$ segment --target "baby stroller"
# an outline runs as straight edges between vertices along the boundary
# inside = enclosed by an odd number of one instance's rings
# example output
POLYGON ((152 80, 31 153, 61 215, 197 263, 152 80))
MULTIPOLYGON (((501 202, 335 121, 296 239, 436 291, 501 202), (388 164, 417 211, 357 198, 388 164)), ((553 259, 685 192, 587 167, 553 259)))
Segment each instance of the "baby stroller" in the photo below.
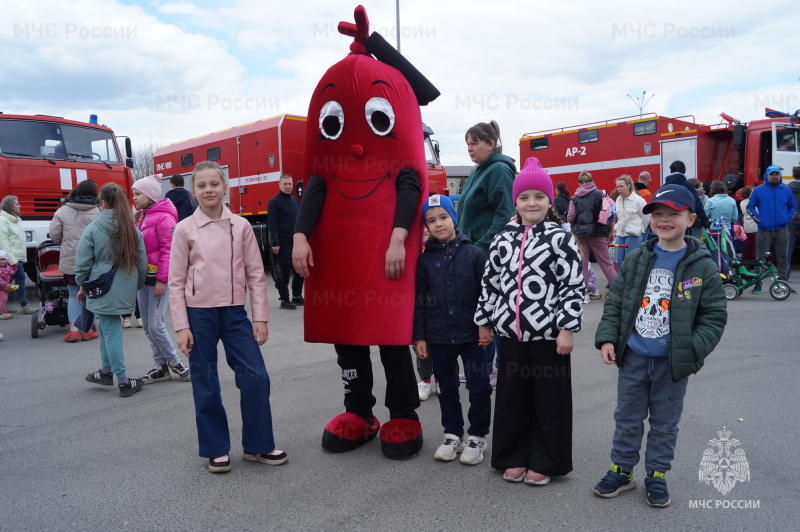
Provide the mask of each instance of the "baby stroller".
POLYGON ((63 327, 69 324, 67 309, 69 293, 62 274, 59 270, 60 247, 51 240, 45 240, 37 246, 34 256, 34 260, 36 272, 36 281, 41 307, 39 312, 32 315, 31 332, 31 337, 36 339, 39 335, 39 331, 45 329, 46 325, 63 327))

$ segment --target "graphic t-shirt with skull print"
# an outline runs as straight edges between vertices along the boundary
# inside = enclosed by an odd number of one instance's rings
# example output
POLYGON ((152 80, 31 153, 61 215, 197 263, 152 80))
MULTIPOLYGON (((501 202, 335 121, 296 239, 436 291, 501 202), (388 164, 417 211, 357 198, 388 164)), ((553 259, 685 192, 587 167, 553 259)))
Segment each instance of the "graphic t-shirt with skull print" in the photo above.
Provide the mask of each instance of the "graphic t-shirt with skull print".
POLYGON ((665 251, 657 245, 653 248, 656 255, 640 305, 634 326, 634 331, 631 335, 628 344, 632 351, 640 356, 655 357, 665 357, 669 356, 670 338, 670 300, 673 288, 676 268, 679 262, 685 255, 687 247, 674 251, 665 251))

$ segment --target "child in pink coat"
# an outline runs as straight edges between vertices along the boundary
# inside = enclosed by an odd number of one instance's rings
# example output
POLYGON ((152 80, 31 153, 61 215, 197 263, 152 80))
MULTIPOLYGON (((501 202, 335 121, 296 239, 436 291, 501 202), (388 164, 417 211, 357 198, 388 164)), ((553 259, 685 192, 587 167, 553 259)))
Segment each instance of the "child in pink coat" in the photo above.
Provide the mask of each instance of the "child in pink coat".
POLYGON ((5 251, 0 250, 0 319, 5 320, 13 317, 13 314, 7 312, 6 305, 7 304, 8 292, 14 289, 13 277, 16 272, 17 266, 9 264, 7 255, 5 251))
POLYGON ((161 188, 160 175, 151 175, 136 181, 132 186, 135 206, 138 210, 136 217, 136 226, 142 233, 148 260, 148 272, 146 284, 137 291, 137 299, 142 319, 143 330, 150 344, 155 366, 141 380, 145 384, 171 380, 170 369, 183 381, 190 381, 189 369, 181 362, 165 325, 165 312, 169 298, 167 285, 172 238, 177 221, 177 210, 169 199, 160 200, 161 188))

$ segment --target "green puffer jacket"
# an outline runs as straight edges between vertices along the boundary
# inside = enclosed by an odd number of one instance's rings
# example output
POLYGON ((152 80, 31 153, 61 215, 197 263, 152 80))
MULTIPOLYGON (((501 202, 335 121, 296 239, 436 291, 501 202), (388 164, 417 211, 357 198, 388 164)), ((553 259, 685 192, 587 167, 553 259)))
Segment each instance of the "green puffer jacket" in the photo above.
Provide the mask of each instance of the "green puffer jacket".
POLYGON ((512 194, 513 184, 517 171, 513 160, 497 150, 483 163, 476 166, 467 179, 457 205, 458 229, 488 256, 491 244, 495 236, 503 230, 515 212, 512 194))
MULTIPOLYGON (((706 357, 711 353, 720 340, 727 321, 726 300, 720 276, 706 246, 693 237, 686 237, 688 248, 685 255, 677 265, 670 302, 670 361, 673 383, 700 370, 706 357)), ((605 343, 614 343, 617 366, 624 364, 624 352, 635 322, 655 257, 654 246, 657 240, 651 240, 643 246, 630 252, 626 257, 616 279, 611 288, 595 338, 595 344, 598 349, 605 343)))

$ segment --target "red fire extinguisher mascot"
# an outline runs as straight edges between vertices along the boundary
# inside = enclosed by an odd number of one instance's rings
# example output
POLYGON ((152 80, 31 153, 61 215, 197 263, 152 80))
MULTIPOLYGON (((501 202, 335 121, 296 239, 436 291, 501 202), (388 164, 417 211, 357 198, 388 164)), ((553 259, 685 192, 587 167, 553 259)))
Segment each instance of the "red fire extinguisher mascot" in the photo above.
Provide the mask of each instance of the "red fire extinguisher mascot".
POLYGON ((325 427, 321 446, 330 452, 350 451, 380 435, 382 452, 391 459, 414 457, 422 448, 422 432, 416 411, 419 401, 411 354, 416 264, 422 243, 421 204, 427 196, 427 177, 419 105, 426 105, 440 94, 418 71, 377 33, 369 34, 365 8, 358 6, 355 11, 356 24, 339 23, 339 32, 354 37, 350 54, 326 71, 313 93, 309 108, 305 156, 308 181, 294 234, 293 267, 306 278, 304 321, 306 342, 334 343, 345 389, 344 404, 346 412, 333 418, 325 427), (382 426, 372 412, 375 404, 370 346, 378 346, 386 380, 386 403, 391 419, 382 426))

